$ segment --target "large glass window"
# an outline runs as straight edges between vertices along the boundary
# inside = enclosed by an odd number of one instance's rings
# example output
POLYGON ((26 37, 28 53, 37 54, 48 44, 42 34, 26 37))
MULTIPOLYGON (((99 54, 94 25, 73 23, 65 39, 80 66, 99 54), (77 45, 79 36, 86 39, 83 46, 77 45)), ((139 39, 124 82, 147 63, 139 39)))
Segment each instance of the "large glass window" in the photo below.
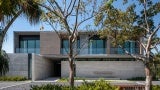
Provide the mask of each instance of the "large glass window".
POLYGON ((105 48, 105 41, 107 40, 103 39, 100 39, 99 36, 96 35, 94 36, 91 38, 90 37, 89 44, 89 54, 105 54, 106 49, 105 48))
MULTIPOLYGON (((68 39, 62 39, 61 46, 61 54, 67 54, 68 53, 69 43, 68 39)), ((80 49, 80 42, 79 38, 76 42, 76 44, 73 44, 73 47, 77 49, 73 49, 76 50, 80 49)), ((78 52, 77 51, 77 53, 78 53, 78 52)))
MULTIPOLYGON (((138 54, 139 52, 139 48, 138 44, 134 41, 126 41, 123 47, 124 47, 125 50, 132 54, 138 54)), ((120 54, 124 54, 125 53, 123 49, 119 47, 118 48, 118 52, 116 53, 120 54)))
POLYGON ((20 53, 35 53, 39 54, 40 52, 40 40, 39 35, 31 36, 33 35, 27 35, 25 36, 24 34, 23 36, 19 36, 20 43, 19 44, 20 48, 19 46, 18 51, 20 53))
POLYGON ((61 45, 61 54, 67 54, 68 52, 69 45, 69 41, 67 39, 63 39, 61 45))

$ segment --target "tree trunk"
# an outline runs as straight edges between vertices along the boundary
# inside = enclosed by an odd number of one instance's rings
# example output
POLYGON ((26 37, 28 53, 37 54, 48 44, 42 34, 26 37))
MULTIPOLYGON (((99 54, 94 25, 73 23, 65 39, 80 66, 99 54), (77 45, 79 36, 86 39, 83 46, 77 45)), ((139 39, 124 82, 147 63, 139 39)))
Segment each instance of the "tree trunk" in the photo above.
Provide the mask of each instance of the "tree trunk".
POLYGON ((2 47, 4 39, 3 30, 1 33, 0 31, 0 36, 1 34, 0 39, 0 51, 2 51, 2 47))
POLYGON ((74 70, 73 61, 72 61, 70 62, 69 63, 70 69, 69 78, 69 82, 71 87, 74 87, 74 70))
POLYGON ((19 10, 12 18, 10 21, 9 20, 7 24, 4 28, 4 29, 1 30, 0 35, 0 49, 2 52, 2 47, 4 38, 8 30, 13 23, 17 18, 23 11, 24 10, 19 10))
POLYGON ((145 89, 146 90, 151 90, 152 88, 152 77, 151 68, 150 70, 149 65, 145 65, 145 70, 146 76, 145 89))
POLYGON ((73 52, 73 48, 74 50, 73 45, 72 39, 73 41, 73 39, 70 35, 69 37, 69 66, 70 70, 69 77, 69 83, 72 88, 74 87, 74 70, 73 59, 74 61, 73 52))

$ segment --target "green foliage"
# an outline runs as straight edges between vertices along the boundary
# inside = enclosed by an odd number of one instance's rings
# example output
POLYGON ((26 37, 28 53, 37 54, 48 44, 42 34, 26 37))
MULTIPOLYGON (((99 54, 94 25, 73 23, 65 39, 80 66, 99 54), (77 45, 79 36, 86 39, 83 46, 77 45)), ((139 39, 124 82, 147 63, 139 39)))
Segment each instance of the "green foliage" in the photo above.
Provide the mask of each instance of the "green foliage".
MULTIPOLYGON (((127 79, 127 80, 136 81, 145 81, 146 79, 146 77, 135 77, 131 78, 127 79)), ((152 77, 152 80, 157 81, 159 79, 156 77, 152 77)))
POLYGON ((0 21, 4 21, 2 22, 7 24, 9 20, 13 19, 11 18, 15 16, 18 11, 23 10, 23 15, 26 16, 27 20, 32 24, 36 24, 39 20, 41 13, 42 13, 40 7, 35 3, 33 2, 37 0, 1 0, 0 3, 0 21))
POLYGON ((134 80, 132 81, 143 80, 143 81, 147 78, 143 77, 133 77, 135 78, 130 78, 127 80, 134 80))
MULTIPOLYGON (((69 81, 69 78, 65 77, 67 78, 64 77, 62 78, 61 78, 57 81, 61 82, 65 82, 69 81)), ((80 77, 74 77, 74 80, 84 80, 84 78, 80 77)))
POLYGON ((31 86, 31 90, 76 90, 74 88, 70 88, 69 86, 58 85, 46 84, 48 85, 44 85, 40 86, 36 85, 31 86))
POLYGON ((119 88, 111 85, 107 82, 103 80, 99 80, 101 81, 96 81, 91 83, 87 82, 84 82, 82 85, 71 88, 72 87, 61 85, 55 85, 49 84, 40 86, 36 85, 31 86, 31 90, 119 90, 119 88))
POLYGON ((85 82, 81 85, 79 86, 77 90, 119 90, 119 88, 111 85, 110 86, 109 82, 108 82, 104 80, 99 80, 101 81, 96 81, 91 83, 85 82))
POLYGON ((66 82, 70 80, 67 78, 61 78, 57 81, 62 82, 66 82))
POLYGON ((134 11, 135 7, 135 4, 132 5, 127 8, 126 11, 123 11, 116 8, 112 5, 107 5, 109 4, 105 5, 100 9, 100 10, 99 14, 96 16, 95 21, 95 25, 97 25, 102 26, 102 30, 99 31, 99 33, 101 37, 105 37, 109 36, 115 39, 113 41, 112 43, 115 44, 122 44, 126 41, 124 40, 134 40, 138 39, 138 36, 139 38, 141 32, 143 32, 143 28, 142 30, 138 30, 140 29, 134 26, 133 25, 136 19, 136 12, 134 11))
POLYGON ((160 85, 154 85, 153 87, 152 85, 152 90, 160 90, 160 85))
POLYGON ((8 73, 9 70, 9 58, 6 52, 2 50, 0 54, 0 75, 5 75, 7 71, 8 73))
POLYGON ((18 76, 1 76, 0 79, 0 81, 24 81, 28 79, 26 77, 18 76))
POLYGON ((153 77, 156 78, 160 78, 160 53, 156 54, 153 58, 153 60, 151 64, 150 63, 151 70, 152 68, 153 77))
MULTIPOLYGON (((144 2, 139 2, 139 0, 136 0, 140 3, 138 4, 135 2, 129 5, 123 10, 113 5, 113 1, 113 0, 109 0, 106 4, 99 9, 99 13, 98 14, 95 18, 95 25, 102 27, 102 28, 99 32, 99 33, 101 37, 105 37, 110 36, 112 39, 113 37, 112 43, 120 45, 124 43, 124 41, 129 40, 139 40, 139 37, 146 37, 147 34, 150 34, 153 29, 155 29, 155 26, 153 18, 160 13, 160 2, 154 3, 150 0, 146 1, 147 5, 146 6, 146 12, 147 18, 145 19, 144 11, 143 6, 144 6, 144 2), (146 20, 150 29, 149 32, 146 32, 146 20), (139 9, 137 12, 137 7, 139 7, 139 9)), ((128 1, 129 0, 123 0, 126 5, 128 1)), ((116 2, 116 0, 114 0, 114 2, 116 2)), ((154 41, 153 39, 152 42, 154 41)))

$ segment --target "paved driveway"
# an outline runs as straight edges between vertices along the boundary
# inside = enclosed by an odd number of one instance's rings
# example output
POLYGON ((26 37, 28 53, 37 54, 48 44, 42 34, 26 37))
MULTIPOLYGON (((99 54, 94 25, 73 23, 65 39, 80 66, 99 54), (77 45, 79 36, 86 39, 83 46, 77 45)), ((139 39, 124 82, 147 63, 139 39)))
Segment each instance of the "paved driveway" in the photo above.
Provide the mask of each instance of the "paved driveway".
POLYGON ((13 87, 15 87, 23 85, 30 84, 32 82, 30 81, 24 81, 10 82, 4 81, 0 81, 0 90, 4 90, 7 89, 6 90, 8 89, 6 88, 10 88, 10 89, 7 90, 16 90, 17 89, 11 89, 13 87))
MULTIPOLYGON (((35 85, 50 84, 55 84, 70 85, 66 82, 62 82, 50 81, 37 81, 33 82, 29 81, 24 81, 22 82, 0 82, 0 90, 30 90, 31 85, 35 85)), ((144 85, 144 81, 133 81, 119 80, 113 81, 115 80, 111 81, 111 84, 118 85, 144 85)), ((153 81, 153 84, 156 85, 160 85, 160 81, 153 81)), ((79 80, 75 82, 75 85, 80 85, 82 81, 79 80)))

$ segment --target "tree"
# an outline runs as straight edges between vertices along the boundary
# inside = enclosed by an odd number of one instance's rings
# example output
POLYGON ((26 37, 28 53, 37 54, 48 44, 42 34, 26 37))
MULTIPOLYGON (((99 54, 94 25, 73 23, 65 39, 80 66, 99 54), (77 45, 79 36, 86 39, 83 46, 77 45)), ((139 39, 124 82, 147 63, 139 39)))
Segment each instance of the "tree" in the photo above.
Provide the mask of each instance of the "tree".
POLYGON ((19 16, 23 14, 26 18, 31 24, 35 24, 40 21, 39 20, 41 14, 41 10, 38 5, 35 4, 34 5, 33 0, 24 0, 26 1, 22 0, 0 0, 0 28, 1 28, 0 33, 0 56, 2 61, 1 63, 2 67, 0 69, 1 74, 4 75, 8 69, 9 68, 7 62, 8 64, 8 60, 6 59, 9 59, 7 55, 8 54, 1 53, 4 52, 2 49, 3 42, 6 34, 9 29, 9 28, 18 17, 19 16), (2 70, 7 70, 5 71, 2 70))
POLYGON ((4 38, 6 34, 9 29, 9 28, 12 24, 18 17, 19 16, 22 14, 25 16, 28 21, 32 24, 35 24, 40 21, 39 20, 41 14, 41 10, 38 5, 34 4, 33 1, 35 0, 24 0, 26 1, 20 0, 0 0, 0 15, 1 27, 2 29, 0 33, 0 50, 2 50, 2 43, 3 45, 4 38))
POLYGON ((136 0, 131 4, 128 5, 127 0, 124 0, 124 4, 126 4, 129 6, 124 10, 117 8, 119 7, 114 7, 113 2, 115 1, 113 0, 108 0, 110 1, 106 2, 104 6, 103 6, 99 9, 99 13, 96 17, 95 22, 95 24, 100 26, 103 28, 100 30, 100 34, 103 38, 103 36, 107 36, 113 39, 113 43, 116 45, 118 45, 128 54, 135 58, 135 59, 143 61, 145 68, 146 77, 145 90, 151 90, 152 80, 152 72, 150 64, 153 64, 153 58, 152 50, 157 48, 157 44, 158 46, 160 44, 160 40, 157 34, 157 33, 159 30, 160 26, 160 21, 157 19, 155 21, 159 23, 157 26, 155 23, 153 19, 158 15, 160 14, 160 1, 154 2, 150 0, 136 0), (137 42, 143 49, 142 55, 139 56, 128 52, 122 45, 126 40, 130 41, 133 40, 137 42))
POLYGON ((159 79, 160 77, 160 53, 158 51, 158 54, 157 52, 153 58, 153 64, 151 64, 151 68, 153 71, 153 77, 157 79, 159 79))
POLYGON ((45 22, 47 22, 57 34, 61 39, 64 34, 67 38, 69 42, 67 56, 68 54, 69 68, 70 71, 69 76, 69 82, 71 87, 75 86, 74 85, 74 61, 77 54, 77 53, 74 52, 74 44, 76 43, 78 35, 78 31, 84 27, 89 26, 89 22, 87 23, 85 23, 89 20, 93 19, 98 3, 96 0, 64 0, 60 1, 56 0, 45 0, 45 2, 44 3, 34 2, 36 3, 45 9, 44 12, 42 20, 45 22), (83 25, 85 26, 82 26, 83 25))
POLYGON ((9 61, 9 58, 5 51, 3 50, 1 51, 0 60, 0 76, 5 75, 5 73, 9 71, 9 63, 8 65, 9 61))

